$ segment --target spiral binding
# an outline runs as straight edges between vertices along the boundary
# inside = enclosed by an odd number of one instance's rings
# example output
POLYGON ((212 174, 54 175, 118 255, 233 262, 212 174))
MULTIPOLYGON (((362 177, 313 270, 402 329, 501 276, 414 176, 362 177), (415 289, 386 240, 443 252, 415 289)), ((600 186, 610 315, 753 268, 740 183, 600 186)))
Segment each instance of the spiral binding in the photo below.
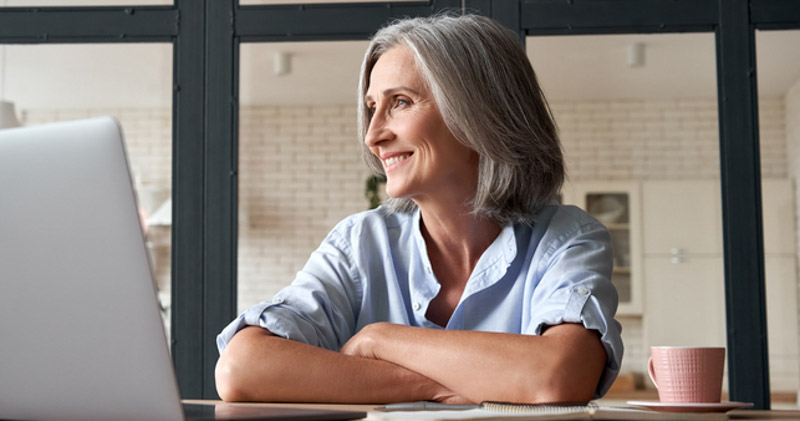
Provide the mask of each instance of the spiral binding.
POLYGON ((481 408, 490 411, 512 413, 542 413, 546 414, 571 413, 592 412, 599 407, 595 402, 560 402, 536 404, 523 404, 500 402, 488 401, 481 404, 481 408))

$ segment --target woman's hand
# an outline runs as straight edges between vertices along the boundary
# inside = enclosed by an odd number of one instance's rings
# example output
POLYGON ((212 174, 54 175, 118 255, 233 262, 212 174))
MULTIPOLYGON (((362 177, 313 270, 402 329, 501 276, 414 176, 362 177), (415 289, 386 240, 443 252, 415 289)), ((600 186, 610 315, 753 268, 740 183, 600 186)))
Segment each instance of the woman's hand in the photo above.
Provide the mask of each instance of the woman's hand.
POLYGON ((381 359, 378 352, 381 346, 392 346, 386 342, 391 340, 391 331, 395 329, 405 327, 400 325, 383 322, 379 322, 365 326, 355 335, 346 342, 340 350, 340 353, 348 355, 371 359, 381 359))
MULTIPOLYGON (((345 344, 340 350, 342 354, 364 358, 368 359, 381 360, 380 350, 392 346, 391 340, 397 337, 400 330, 409 329, 407 326, 383 322, 367 325, 349 340, 345 344)), ((451 404, 468 404, 475 403, 449 389, 436 383, 437 387, 433 395, 428 400, 451 404)))

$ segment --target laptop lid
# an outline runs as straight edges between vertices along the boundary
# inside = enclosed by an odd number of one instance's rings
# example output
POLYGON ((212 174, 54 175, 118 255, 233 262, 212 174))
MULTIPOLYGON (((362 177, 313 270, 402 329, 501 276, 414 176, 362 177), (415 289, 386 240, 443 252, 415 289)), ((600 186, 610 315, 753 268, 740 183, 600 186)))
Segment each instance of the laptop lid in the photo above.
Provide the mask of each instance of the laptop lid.
POLYGON ((100 118, 0 131, 0 311, 0 335, 3 339, 0 368, 0 418, 49 419, 147 419, 180 420, 183 416, 141 228, 120 128, 112 118, 100 118))

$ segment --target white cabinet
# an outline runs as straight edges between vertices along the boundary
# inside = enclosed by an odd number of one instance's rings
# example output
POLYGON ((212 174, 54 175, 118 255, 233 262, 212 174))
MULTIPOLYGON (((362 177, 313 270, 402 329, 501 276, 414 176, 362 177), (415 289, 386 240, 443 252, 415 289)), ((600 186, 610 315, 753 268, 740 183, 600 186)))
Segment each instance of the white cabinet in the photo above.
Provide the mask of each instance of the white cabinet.
POLYGON ((580 182, 566 185, 562 200, 566 203, 575 205, 587 211, 607 227, 611 238, 614 255, 614 265, 612 280, 619 294, 618 315, 637 315, 642 313, 641 260, 641 233, 640 187, 638 182, 580 182))
POLYGON ((796 298, 796 276, 795 257, 767 256, 765 265, 766 279, 767 322, 770 372, 770 382, 773 390, 784 391, 798 389, 798 350, 797 317, 790 317, 797 314, 797 301, 788 297, 796 298))
POLYGON ((704 256, 685 256, 680 263, 674 263, 671 258, 658 256, 646 256, 645 261, 645 273, 646 287, 643 322, 644 342, 647 350, 652 346, 725 346, 726 342, 723 261, 721 256, 714 257, 704 256))
POLYGON ((794 190, 791 182, 787 180, 777 180, 767 179, 762 184, 763 220, 765 263, 767 322, 771 388, 776 391, 798 390, 798 379, 800 375, 798 363, 798 339, 797 274, 796 263, 794 190))
POLYGON ((680 259, 681 255, 720 255, 722 251, 722 241, 720 187, 719 181, 711 180, 695 180, 691 181, 643 181, 643 196, 644 251, 646 255, 658 255, 675 257, 680 259))
POLYGON ((643 319, 644 341, 647 347, 663 345, 688 346, 725 346, 724 267, 722 256, 722 238, 719 182, 712 180, 690 181, 645 181, 642 186, 645 268, 645 311, 643 319))
POLYGON ((763 208, 762 212, 765 255, 781 255, 786 254, 795 255, 796 243, 794 192, 793 186, 790 180, 778 179, 765 179, 762 183, 762 198, 763 208))

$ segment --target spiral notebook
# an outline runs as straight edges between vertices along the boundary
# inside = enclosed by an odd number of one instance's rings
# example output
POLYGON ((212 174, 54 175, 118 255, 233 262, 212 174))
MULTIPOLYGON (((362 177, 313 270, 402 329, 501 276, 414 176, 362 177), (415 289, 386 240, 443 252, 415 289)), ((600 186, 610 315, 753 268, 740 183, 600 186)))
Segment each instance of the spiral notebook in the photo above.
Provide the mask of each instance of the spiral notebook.
POLYGON ((392 411, 377 413, 370 413, 370 419, 381 420, 492 420, 504 419, 515 420, 667 420, 688 420, 715 421, 729 419, 725 413, 671 413, 626 407, 602 407, 593 402, 586 404, 571 404, 567 405, 549 404, 522 405, 497 402, 485 402, 470 409, 450 410, 444 405, 437 407, 430 407, 421 411, 392 411))

